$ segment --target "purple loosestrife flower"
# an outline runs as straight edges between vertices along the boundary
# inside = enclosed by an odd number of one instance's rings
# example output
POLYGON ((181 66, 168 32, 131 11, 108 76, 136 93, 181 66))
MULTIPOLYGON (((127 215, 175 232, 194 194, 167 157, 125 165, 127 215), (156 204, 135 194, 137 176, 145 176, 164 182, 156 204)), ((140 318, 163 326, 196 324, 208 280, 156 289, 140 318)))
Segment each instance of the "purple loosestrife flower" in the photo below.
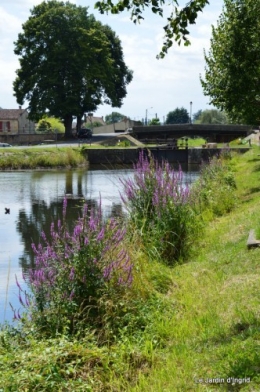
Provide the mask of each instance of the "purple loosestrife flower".
POLYGON ((91 215, 88 223, 88 226, 91 231, 95 231, 96 229, 96 222, 94 217, 92 213, 91 215))
POLYGON ((16 284, 19 289, 19 291, 22 291, 22 289, 18 281, 16 274, 15 275, 16 284))
POLYGON ((111 264, 109 265, 105 268, 104 267, 103 273, 103 277, 105 280, 109 280, 111 273, 112 269, 112 265, 111 264))
POLYGON ((74 267, 72 267, 69 275, 69 278, 71 281, 74 280, 75 275, 75 271, 74 267))
POLYGON ((29 307, 30 307, 30 300, 28 295, 25 291, 25 296, 26 306, 29 307))
POLYGON ((47 242, 47 240, 46 235, 44 231, 42 231, 41 234, 42 239, 46 242, 47 242))
POLYGON ((65 218, 67 209, 67 199, 68 198, 64 197, 63 204, 63 218, 65 218))
POLYGON ((83 228, 81 224, 77 224, 74 229, 74 232, 73 233, 75 237, 79 237, 81 234, 83 230, 83 228))
POLYGON ((84 221, 87 216, 88 210, 88 205, 86 202, 83 207, 83 219, 84 221))
POLYGON ((25 307, 25 305, 22 298, 20 289, 19 292, 19 301, 21 304, 21 305, 25 307))
POLYGON ((38 253, 38 251, 35 244, 33 243, 32 242, 31 246, 34 253, 36 256, 38 253))
POLYGON ((103 226, 96 239, 98 241, 99 241, 103 240, 105 232, 105 230, 103 226))
MULTIPOLYGON (((77 219, 73 229, 69 231, 65 221, 66 203, 66 198, 63 205, 63 220, 58 222, 56 231, 54 222, 51 226, 51 238, 48 243, 46 237, 42 236, 45 248, 40 243, 37 248, 33 245, 36 269, 30 271, 29 278, 30 287, 35 297, 35 309, 42 311, 49 309, 53 312, 60 303, 62 293, 64 301, 74 301, 75 313, 82 305, 82 301, 88 301, 89 296, 100 296, 107 287, 104 280, 113 285, 121 277, 124 285, 131 280, 131 268, 128 264, 126 251, 121 248, 120 244, 127 229, 122 229, 116 219, 111 219, 104 225, 102 221, 101 200, 97 212, 93 208, 89 211, 87 205, 83 206, 83 216, 77 219), (81 296, 75 295, 80 288, 81 296), (65 293, 66 284, 70 286, 65 293), (72 283, 74 289, 70 292, 72 283), (115 260, 110 259, 116 255, 115 260)), ((129 183, 133 188, 133 194, 139 192, 133 183, 129 183)), ((70 317, 71 307, 67 307, 68 315, 70 317)), ((29 300, 26 296, 25 301, 28 307, 29 300)), ((140 185, 144 184, 141 180, 140 185)))

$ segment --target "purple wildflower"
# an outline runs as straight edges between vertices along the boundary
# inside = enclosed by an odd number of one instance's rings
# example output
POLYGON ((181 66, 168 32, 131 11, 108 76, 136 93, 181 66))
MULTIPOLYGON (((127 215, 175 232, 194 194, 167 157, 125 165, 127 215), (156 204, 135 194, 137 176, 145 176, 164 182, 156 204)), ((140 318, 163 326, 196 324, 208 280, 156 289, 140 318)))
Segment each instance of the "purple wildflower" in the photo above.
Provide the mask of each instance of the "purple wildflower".
POLYGON ((72 266, 69 276, 69 278, 71 281, 74 280, 75 272, 74 266, 73 268, 72 266))
POLYGON ((20 292, 22 289, 18 281, 16 274, 15 273, 16 284, 19 289, 20 292))
POLYGON ((99 241, 103 240, 105 231, 104 227, 103 226, 101 230, 98 234, 97 237, 97 241, 99 241))

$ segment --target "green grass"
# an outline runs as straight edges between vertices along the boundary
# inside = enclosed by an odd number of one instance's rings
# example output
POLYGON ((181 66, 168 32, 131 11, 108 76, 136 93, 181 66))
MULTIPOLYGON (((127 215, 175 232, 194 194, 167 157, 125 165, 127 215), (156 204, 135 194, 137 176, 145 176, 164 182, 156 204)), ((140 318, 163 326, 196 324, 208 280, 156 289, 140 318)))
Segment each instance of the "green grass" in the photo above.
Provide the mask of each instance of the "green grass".
MULTIPOLYGON (((203 138, 198 138, 200 137, 196 138, 188 138, 188 147, 191 148, 197 147, 202 148, 202 146, 206 144, 206 140, 203 138)), ((229 146, 233 148, 248 148, 248 144, 246 145, 242 145, 239 141, 239 139, 236 139, 229 143, 229 146)), ((183 141, 180 139, 178 139, 178 147, 181 148, 185 148, 186 144, 185 140, 183 141)), ((217 147, 220 148, 221 148, 228 143, 217 143, 217 147)), ((155 143, 153 144, 149 144, 149 146, 157 146, 157 144, 155 143)))
POLYGON ((254 147, 243 155, 234 155, 231 162, 237 183, 237 207, 229 214, 211 221, 206 228, 205 234, 191 256, 184 264, 171 268, 145 256, 138 237, 133 237, 128 246, 135 265, 135 283, 128 301, 136 304, 134 313, 132 305, 124 316, 127 321, 116 340, 100 343, 95 335, 86 331, 85 337, 70 339, 62 335, 50 340, 41 338, 30 325, 21 334, 5 328, 0 335, 0 388, 4 391, 61 391, 126 392, 225 391, 250 391, 255 392, 260 390, 260 359, 259 350, 260 332, 259 289, 260 285, 259 272, 260 248, 248 250, 246 244, 249 230, 260 225, 260 187, 259 182, 260 160, 258 147, 254 147), (209 380, 218 378, 225 379, 224 383, 212 384, 209 380), (241 379, 233 385, 225 381, 232 377, 241 379))
POLYGON ((19 149, 13 148, 4 148, 0 149, 0 170, 14 170, 52 168, 60 167, 63 168, 68 168, 80 166, 86 166, 87 162, 83 155, 81 154, 81 150, 77 147, 56 147, 58 148, 51 147, 47 148, 31 147, 29 148, 23 148, 19 149))

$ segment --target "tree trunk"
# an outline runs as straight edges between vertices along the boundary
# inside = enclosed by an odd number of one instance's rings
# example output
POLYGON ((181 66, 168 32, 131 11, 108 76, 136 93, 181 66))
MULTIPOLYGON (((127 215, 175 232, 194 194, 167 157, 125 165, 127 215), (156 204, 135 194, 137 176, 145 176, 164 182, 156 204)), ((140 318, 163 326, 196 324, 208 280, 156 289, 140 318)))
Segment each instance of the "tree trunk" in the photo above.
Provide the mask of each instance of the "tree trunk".
POLYGON ((72 123, 73 119, 72 115, 66 115, 64 119, 65 133, 65 137, 67 138, 71 138, 73 136, 72 133, 72 123))
POLYGON ((82 114, 81 116, 77 116, 77 127, 76 125, 77 132, 81 129, 83 121, 82 120, 82 114))

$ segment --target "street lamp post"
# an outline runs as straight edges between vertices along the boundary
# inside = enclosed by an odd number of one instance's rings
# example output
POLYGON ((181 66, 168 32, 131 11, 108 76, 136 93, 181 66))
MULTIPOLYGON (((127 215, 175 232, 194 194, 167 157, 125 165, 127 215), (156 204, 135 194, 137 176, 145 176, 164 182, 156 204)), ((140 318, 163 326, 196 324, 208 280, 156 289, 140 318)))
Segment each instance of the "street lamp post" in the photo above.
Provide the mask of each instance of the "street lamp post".
POLYGON ((190 103, 190 123, 192 123, 192 100, 190 103))
POLYGON ((147 119, 148 109, 152 109, 154 107, 149 107, 151 108, 146 109, 145 123, 146 126, 147 124, 147 119))

